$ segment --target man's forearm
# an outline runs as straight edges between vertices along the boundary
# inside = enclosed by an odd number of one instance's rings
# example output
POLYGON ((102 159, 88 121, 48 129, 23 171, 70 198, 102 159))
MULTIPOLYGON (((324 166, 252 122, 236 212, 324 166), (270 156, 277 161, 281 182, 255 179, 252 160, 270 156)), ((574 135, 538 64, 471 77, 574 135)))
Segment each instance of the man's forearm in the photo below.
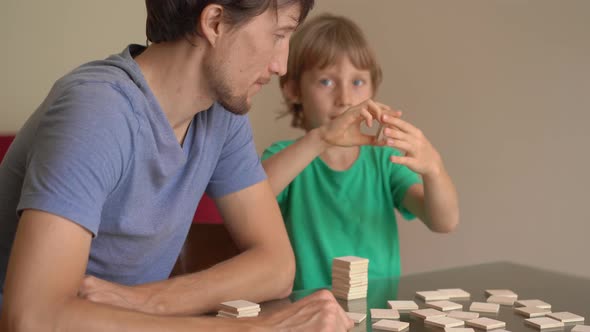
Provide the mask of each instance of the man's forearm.
POLYGON ((255 302, 259 302, 286 297, 291 291, 295 267, 292 259, 281 259, 293 256, 279 255, 270 249, 257 248, 248 250, 233 258, 204 271, 177 277, 145 286, 150 288, 151 296, 146 308, 141 310, 166 315, 191 314, 199 314, 214 311, 220 303, 230 300, 243 299, 255 302))
POLYGON ((115 331, 135 332, 166 331, 182 332, 187 331, 195 332, 200 331, 254 331, 254 320, 240 320, 220 319, 213 317, 170 317, 146 314, 107 305, 93 303, 89 301, 77 298, 72 299, 58 306, 54 306, 51 310, 37 310, 43 313, 37 313, 35 308, 29 308, 18 320, 12 320, 8 315, 4 315, 0 324, 0 330, 15 332, 55 330, 66 332, 72 331, 100 332, 115 331))

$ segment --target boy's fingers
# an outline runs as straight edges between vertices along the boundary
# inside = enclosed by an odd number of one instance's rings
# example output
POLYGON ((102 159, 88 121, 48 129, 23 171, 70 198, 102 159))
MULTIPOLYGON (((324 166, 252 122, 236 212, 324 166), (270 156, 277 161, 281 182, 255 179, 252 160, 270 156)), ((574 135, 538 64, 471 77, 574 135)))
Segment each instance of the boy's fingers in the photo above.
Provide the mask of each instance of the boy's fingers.
POLYGON ((373 123, 373 115, 365 108, 364 107, 361 111, 361 115, 364 119, 365 120, 368 127, 371 128, 373 123))
POLYGON ((382 117, 382 120, 385 124, 399 128, 400 130, 410 134, 416 132, 417 128, 405 121, 398 117, 391 116, 387 114, 382 117))

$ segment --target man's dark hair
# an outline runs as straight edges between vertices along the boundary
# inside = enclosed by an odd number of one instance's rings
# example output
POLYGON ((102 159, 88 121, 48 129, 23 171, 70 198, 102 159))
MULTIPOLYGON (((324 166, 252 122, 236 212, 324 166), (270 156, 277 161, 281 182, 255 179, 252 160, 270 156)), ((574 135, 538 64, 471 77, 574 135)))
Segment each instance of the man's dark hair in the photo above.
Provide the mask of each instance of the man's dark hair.
POLYGON ((146 29, 147 39, 151 42, 155 43, 178 40, 192 34, 198 34, 196 28, 198 20, 204 8, 211 4, 217 4, 223 6, 225 15, 224 19, 229 23, 235 26, 245 23, 249 20, 263 13, 270 7, 277 8, 294 4, 299 3, 301 7, 299 22, 303 21, 314 4, 314 0, 146 0, 147 16, 146 29))

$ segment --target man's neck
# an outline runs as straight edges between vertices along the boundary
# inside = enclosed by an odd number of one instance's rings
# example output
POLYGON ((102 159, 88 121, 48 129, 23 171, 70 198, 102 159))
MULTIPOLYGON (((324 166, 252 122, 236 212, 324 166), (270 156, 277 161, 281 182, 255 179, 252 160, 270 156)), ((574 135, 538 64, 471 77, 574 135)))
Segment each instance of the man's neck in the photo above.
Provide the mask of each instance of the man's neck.
POLYGON ((213 102, 209 92, 207 83, 203 76, 202 66, 203 50, 197 46, 193 46, 184 40, 170 42, 150 45, 146 50, 135 58, 149 86, 159 103, 178 139, 181 143, 195 114, 209 108, 213 102))

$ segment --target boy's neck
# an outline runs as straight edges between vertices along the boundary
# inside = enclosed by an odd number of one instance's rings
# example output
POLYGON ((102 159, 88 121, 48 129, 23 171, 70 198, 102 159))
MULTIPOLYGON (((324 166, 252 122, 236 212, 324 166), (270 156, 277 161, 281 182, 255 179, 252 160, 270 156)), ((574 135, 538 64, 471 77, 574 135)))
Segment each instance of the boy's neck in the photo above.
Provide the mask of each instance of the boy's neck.
POLYGON ((347 170, 351 168, 358 158, 360 154, 360 147, 356 146, 351 147, 331 147, 325 150, 320 156, 323 162, 327 164, 330 168, 336 171, 343 171, 347 170))

